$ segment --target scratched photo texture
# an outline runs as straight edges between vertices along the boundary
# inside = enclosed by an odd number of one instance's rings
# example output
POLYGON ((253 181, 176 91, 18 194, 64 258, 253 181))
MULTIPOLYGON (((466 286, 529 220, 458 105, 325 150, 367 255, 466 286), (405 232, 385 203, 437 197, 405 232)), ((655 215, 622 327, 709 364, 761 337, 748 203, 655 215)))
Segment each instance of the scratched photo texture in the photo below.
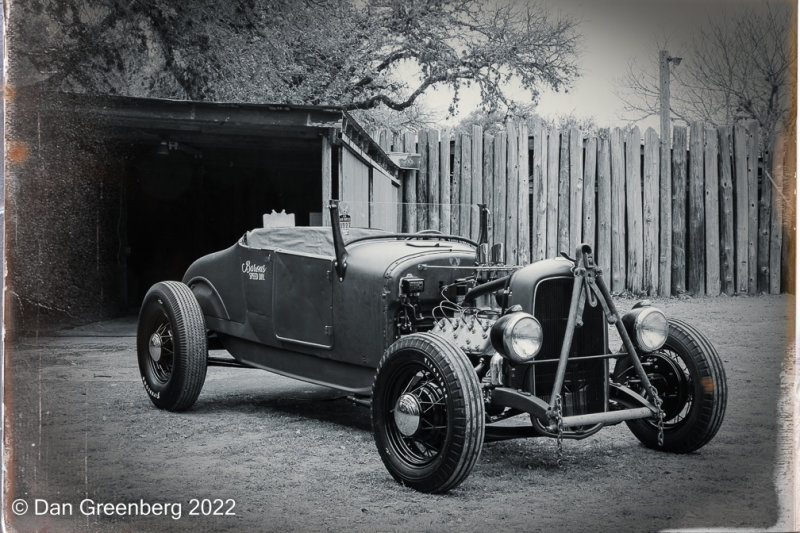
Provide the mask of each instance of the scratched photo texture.
MULTIPOLYGON (((796 3, 778 1, 396 0, 100 0, 18 0, 4 3, 4 324, 3 521, 10 531, 649 531, 691 528, 796 529, 794 297, 796 134, 796 3), (526 144, 513 175, 529 183, 528 196, 513 206, 490 205, 493 227, 511 213, 527 231, 508 250, 517 262, 556 256, 576 213, 623 313, 643 298, 703 331, 720 354, 728 381, 727 411, 716 438, 696 452, 680 455, 646 449, 622 423, 583 441, 565 440, 562 466, 554 439, 488 441, 467 481, 445 495, 421 494, 392 480, 375 447, 369 410, 346 400, 346 393, 257 370, 211 367, 196 405, 173 414, 153 407, 142 385, 136 354, 137 315, 146 290, 156 281, 181 278, 189 264, 202 255, 229 247, 273 210, 295 214, 297 225, 321 225, 323 198, 319 126, 300 112, 279 123, 275 104, 318 105, 336 128, 345 110, 383 152, 437 154, 449 180, 483 179, 487 186, 451 199, 408 188, 425 170, 399 170, 399 229, 425 230, 431 195, 455 206, 485 201, 507 188, 511 170, 497 163, 510 138, 526 144), (621 202, 614 213, 603 188, 614 185, 621 202), (575 203, 575 184, 595 193, 575 203), (474 145, 497 159, 474 159, 474 145)), ((353 216, 367 204, 353 200, 353 216)))

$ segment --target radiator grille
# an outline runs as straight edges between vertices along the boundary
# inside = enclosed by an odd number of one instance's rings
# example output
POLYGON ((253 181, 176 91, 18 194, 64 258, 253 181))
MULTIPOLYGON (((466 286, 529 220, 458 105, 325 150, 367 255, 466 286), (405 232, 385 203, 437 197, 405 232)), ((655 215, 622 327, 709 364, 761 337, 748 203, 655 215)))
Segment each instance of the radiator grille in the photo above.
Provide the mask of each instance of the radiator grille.
MULTIPOLYGON (((540 321, 543 331, 543 345, 537 359, 555 359, 559 357, 567 323, 573 283, 573 277, 547 279, 538 284, 534 297, 534 316, 540 321)), ((607 377, 607 363, 604 359, 569 363, 565 379, 563 399, 565 415, 603 411, 605 404, 605 384, 607 377)), ((576 329, 569 355, 595 355, 604 353, 606 326, 602 308, 599 304, 593 308, 586 302, 583 315, 583 326, 576 329)), ((549 402, 558 363, 543 364, 531 365, 527 381, 527 387, 529 391, 549 402)))

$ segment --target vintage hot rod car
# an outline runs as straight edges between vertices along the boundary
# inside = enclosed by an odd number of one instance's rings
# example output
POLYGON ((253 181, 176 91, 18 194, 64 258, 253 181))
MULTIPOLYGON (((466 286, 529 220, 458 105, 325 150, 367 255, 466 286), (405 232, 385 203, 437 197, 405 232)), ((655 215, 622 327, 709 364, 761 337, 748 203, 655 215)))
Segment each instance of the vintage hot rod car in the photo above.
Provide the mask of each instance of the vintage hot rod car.
POLYGON ((479 241, 427 231, 408 235, 341 226, 337 201, 330 202, 332 227, 255 228, 227 249, 200 258, 189 267, 182 281, 157 282, 145 296, 140 312, 137 337, 138 362, 145 391, 156 406, 173 411, 189 409, 200 394, 209 365, 231 365, 258 368, 346 391, 355 402, 370 406, 375 443, 387 469, 398 481, 424 492, 444 492, 463 482, 478 459, 484 440, 542 436, 557 439, 560 454, 562 439, 584 439, 606 426, 625 421, 637 438, 649 447, 679 453, 691 452, 708 443, 721 425, 726 405, 726 378, 720 358, 706 337, 685 322, 666 318, 663 312, 644 301, 620 317, 588 245, 577 246, 574 258, 560 257, 522 266, 504 266, 501 245, 489 247, 486 237, 487 210, 482 205, 479 241), (614 352, 609 348, 609 326, 617 330, 623 346, 614 352), (209 357, 208 348, 220 343, 234 358, 209 357), (531 421, 509 426, 507 419, 527 413, 531 421))

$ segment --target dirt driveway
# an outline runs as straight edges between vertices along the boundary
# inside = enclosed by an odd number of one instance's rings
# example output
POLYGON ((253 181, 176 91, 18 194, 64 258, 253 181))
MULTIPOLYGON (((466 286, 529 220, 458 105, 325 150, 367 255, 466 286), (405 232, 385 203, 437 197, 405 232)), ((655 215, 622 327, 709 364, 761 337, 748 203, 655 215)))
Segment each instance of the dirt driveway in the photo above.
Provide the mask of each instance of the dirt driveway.
MULTIPOLYGON (((623 425, 605 429, 589 440, 565 442, 565 467, 557 468, 555 442, 534 439, 489 443, 468 480, 446 496, 421 495, 394 482, 382 465, 372 440, 368 410, 348 403, 341 393, 255 370, 211 368, 201 398, 190 412, 175 414, 155 410, 143 392, 134 355, 133 321, 106 323, 53 336, 22 339, 7 349, 6 425, 7 481, 5 520, 16 531, 144 531, 644 531, 671 528, 722 526, 760 528, 778 524, 779 530, 792 530, 787 502, 792 418, 788 411, 794 364, 789 344, 794 299, 787 296, 657 301, 669 314, 687 319, 707 333, 723 358, 730 388, 726 419, 716 439, 698 452, 681 456, 646 450, 623 425), (137 516, 109 516, 97 503, 141 503, 181 504, 137 516), (24 515, 15 516, 10 506, 19 498, 29 506, 24 515), (235 515, 201 516, 211 510, 235 515)), ((634 303, 623 299, 621 308, 634 303)))

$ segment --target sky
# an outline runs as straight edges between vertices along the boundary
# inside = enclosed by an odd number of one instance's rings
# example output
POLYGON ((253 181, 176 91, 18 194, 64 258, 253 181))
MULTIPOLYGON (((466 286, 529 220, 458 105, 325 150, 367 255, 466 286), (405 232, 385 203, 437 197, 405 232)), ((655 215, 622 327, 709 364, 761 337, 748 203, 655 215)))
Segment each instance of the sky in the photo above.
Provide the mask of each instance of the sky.
MULTIPOLYGON (((555 14, 560 14, 579 20, 578 32, 582 34, 577 62, 581 75, 567 92, 543 91, 537 107, 538 114, 546 118, 562 114, 573 114, 578 118, 593 117, 599 127, 623 126, 633 121, 634 115, 625 111, 623 102, 616 94, 617 81, 625 76, 630 61, 634 61, 637 69, 657 73, 658 50, 665 45, 671 55, 689 59, 692 39, 710 19, 719 20, 735 16, 747 8, 760 9, 766 4, 762 0, 546 0, 544 4, 555 14)), ((447 125, 455 124, 477 106, 480 100, 477 90, 462 90, 459 114, 445 119, 447 125)), ((448 90, 426 95, 423 102, 428 106, 442 112, 443 119, 452 97, 448 90)), ((635 121, 642 129, 651 126, 658 130, 658 117, 635 121)), ((520 98, 525 99, 527 93, 516 91, 520 98)))

